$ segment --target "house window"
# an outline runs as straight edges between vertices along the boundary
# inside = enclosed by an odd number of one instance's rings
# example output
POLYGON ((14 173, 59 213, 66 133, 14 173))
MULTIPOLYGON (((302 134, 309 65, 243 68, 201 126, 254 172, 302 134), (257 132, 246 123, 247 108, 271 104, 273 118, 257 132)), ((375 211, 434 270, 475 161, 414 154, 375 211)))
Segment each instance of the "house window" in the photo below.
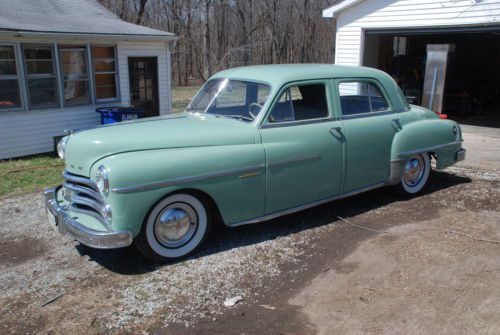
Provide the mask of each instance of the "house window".
POLYGON ((24 44, 23 46, 25 67, 26 71, 29 100, 30 107, 37 108, 53 107, 58 106, 57 81, 53 53, 53 49, 52 45, 38 44, 24 44))
POLYGON ((7 45, 0 45, 0 110, 5 109, 20 107, 21 105, 17 70, 15 52, 14 47, 7 45))
POLYGON ((61 69, 64 91, 64 105, 76 105, 89 104, 90 102, 89 85, 89 79, 87 65, 86 50, 86 46, 67 46, 63 45, 59 46, 61 69))
POLYGON ((118 99, 116 68, 116 61, 115 48, 112 46, 92 46, 93 67, 95 78, 95 89, 96 101, 106 101, 118 99))

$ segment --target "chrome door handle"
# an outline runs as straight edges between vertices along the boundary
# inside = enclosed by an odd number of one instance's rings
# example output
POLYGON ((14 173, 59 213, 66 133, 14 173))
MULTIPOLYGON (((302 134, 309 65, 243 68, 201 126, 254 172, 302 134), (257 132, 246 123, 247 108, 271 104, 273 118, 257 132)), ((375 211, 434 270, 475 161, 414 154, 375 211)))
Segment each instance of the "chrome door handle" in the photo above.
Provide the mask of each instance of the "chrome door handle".
POLYGON ((342 131, 342 127, 338 126, 339 127, 334 127, 329 130, 330 133, 335 137, 340 140, 342 140, 344 136, 342 131))
POLYGON ((333 135, 338 135, 338 134, 342 135, 342 127, 334 127, 330 129, 330 133, 333 135))
POLYGON ((392 121, 395 126, 395 128, 396 132, 397 132, 403 128, 400 122, 400 119, 393 119, 392 121))

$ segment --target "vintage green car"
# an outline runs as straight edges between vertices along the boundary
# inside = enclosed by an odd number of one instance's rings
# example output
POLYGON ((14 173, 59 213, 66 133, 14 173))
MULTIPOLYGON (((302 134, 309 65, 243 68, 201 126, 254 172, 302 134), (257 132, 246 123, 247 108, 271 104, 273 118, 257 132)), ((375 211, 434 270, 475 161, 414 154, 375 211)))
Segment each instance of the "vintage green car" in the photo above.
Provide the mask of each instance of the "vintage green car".
POLYGON ((437 169, 445 168, 465 158, 460 127, 453 121, 440 119, 433 111, 417 106, 410 106, 392 78, 383 72, 369 68, 311 64, 307 65, 273 65, 236 68, 217 73, 208 80, 183 113, 103 126, 69 135, 61 143, 59 150, 65 161, 64 183, 59 187, 45 191, 45 200, 50 219, 60 232, 87 246, 101 249, 124 247, 134 243, 146 257, 162 261, 185 257, 199 248, 207 237, 212 222, 222 222, 231 227, 263 221, 383 186, 392 185, 403 194, 413 195, 421 191, 427 181, 431 167, 431 157, 435 159, 437 169))

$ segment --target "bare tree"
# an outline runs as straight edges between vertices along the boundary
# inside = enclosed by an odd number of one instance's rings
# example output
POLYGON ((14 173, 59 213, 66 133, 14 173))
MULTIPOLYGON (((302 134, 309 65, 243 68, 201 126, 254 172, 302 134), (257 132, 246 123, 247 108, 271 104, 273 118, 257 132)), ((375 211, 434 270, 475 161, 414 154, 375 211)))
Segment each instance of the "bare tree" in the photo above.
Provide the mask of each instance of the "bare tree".
POLYGON ((321 11, 340 0, 97 0, 102 4, 127 21, 158 29, 169 31, 178 35, 179 39, 172 53, 173 79, 177 85, 188 85, 194 81, 204 81, 213 73, 229 67, 258 64, 318 62, 329 63, 333 62, 335 21, 322 18, 321 11))
POLYGON ((135 19, 135 24, 141 24, 143 19, 143 17, 145 10, 146 5, 148 0, 140 0, 139 8, 136 20, 135 19))

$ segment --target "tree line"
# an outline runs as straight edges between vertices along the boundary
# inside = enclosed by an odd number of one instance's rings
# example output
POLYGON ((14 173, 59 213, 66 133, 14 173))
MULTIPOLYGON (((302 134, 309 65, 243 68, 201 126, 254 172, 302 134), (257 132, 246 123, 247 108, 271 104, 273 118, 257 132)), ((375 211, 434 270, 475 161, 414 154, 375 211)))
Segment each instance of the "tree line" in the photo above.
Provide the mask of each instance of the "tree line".
POLYGON ((213 73, 230 67, 260 64, 293 63, 333 63, 335 22, 330 19, 322 18, 321 11, 340 0, 99 0, 100 3, 126 21, 158 29, 175 33, 179 38, 172 53, 172 71, 174 84, 181 86, 188 85, 194 81, 204 81, 213 73))

